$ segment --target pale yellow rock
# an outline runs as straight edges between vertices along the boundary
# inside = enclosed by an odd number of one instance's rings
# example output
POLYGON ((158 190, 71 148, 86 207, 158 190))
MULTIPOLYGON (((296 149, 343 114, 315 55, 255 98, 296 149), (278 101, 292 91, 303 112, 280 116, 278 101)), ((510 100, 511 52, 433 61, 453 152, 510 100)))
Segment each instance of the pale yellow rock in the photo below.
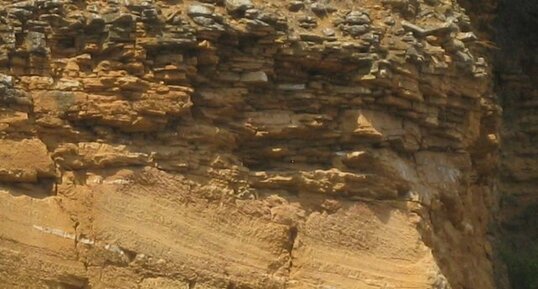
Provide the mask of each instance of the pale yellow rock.
POLYGON ((50 178, 56 176, 56 169, 54 164, 48 153, 46 146, 38 139, 24 139, 20 141, 6 140, 0 140, 0 159, 3 159, 0 163, 0 180, 10 182, 36 182, 40 178, 50 178))
MULTIPOLYGON (((455 41, 458 32, 496 27, 472 7, 465 11, 457 1, 319 1, 315 2, 227 0, 223 3, 182 1, 17 1, 0 0, 8 16, 0 22, 0 209, 0 288, 111 289, 187 288, 192 289, 378 289, 492 289, 496 276, 489 246, 494 209, 500 205, 497 192, 499 151, 505 140, 491 138, 499 132, 500 109, 494 96, 492 70, 500 80, 508 77, 488 68, 484 49, 471 37, 455 41)), ((502 167, 511 180, 532 181, 536 161, 520 157, 502 167)), ((512 134, 521 155, 534 155, 528 136, 536 129, 531 111, 518 118, 525 134, 512 134)), ((518 193, 532 194, 532 186, 522 185, 518 193)), ((520 91, 531 102, 532 91, 520 91)), ((474 31, 482 39, 487 31, 474 31)))

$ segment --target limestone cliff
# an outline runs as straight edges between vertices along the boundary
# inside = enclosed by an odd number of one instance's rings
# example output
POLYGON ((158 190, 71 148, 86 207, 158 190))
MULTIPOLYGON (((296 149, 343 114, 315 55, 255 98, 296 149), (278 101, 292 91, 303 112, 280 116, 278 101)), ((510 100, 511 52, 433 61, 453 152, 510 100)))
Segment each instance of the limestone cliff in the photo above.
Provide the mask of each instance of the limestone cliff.
MULTIPOLYGON (((270 1, 248 0, 159 1, 121 0, 33 0, 0 2, 0 188, 0 288, 196 288, 384 288, 487 289, 495 287, 493 225, 500 199, 498 169, 512 163, 499 161, 502 110, 499 105, 492 66, 491 41, 486 30, 472 24, 488 14, 467 11, 455 0, 270 1)), ((534 181, 537 172, 523 169, 534 181)))

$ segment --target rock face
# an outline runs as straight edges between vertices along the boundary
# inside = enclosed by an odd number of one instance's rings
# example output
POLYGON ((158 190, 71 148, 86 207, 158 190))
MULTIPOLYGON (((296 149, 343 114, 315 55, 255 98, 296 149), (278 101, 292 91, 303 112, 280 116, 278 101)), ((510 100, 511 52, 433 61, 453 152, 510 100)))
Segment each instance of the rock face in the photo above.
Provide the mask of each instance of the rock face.
POLYGON ((468 15, 456 1, 395 0, 350 2, 268 1, 233 0, 200 2, 119 0, 96 1, 39 0, 1 2, 0 24, 0 288, 387 288, 494 289, 493 256, 488 231, 497 198, 495 194, 501 111, 494 96, 490 69, 468 15))
POLYGON ((500 1, 499 6, 502 12, 497 17, 497 31, 495 41, 500 48, 494 57, 497 77, 496 91, 503 104, 502 149, 499 192, 502 197, 497 215, 500 234, 501 252, 505 260, 510 282, 513 289, 538 287, 538 270, 537 266, 538 255, 538 144, 536 140, 538 133, 537 105, 538 101, 538 72, 536 68, 538 63, 538 53, 535 48, 538 44, 538 34, 530 27, 537 27, 538 21, 535 15, 538 10, 538 2, 519 0, 514 2, 500 1))

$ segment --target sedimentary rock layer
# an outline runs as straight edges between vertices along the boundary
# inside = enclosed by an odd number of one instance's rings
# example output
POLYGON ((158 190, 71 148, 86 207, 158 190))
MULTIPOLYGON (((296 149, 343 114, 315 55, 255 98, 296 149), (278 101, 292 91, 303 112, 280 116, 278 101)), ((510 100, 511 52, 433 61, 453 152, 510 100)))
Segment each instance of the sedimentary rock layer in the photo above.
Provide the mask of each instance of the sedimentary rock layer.
POLYGON ((472 29, 470 19, 456 1, 386 1, 336 2, 227 0, 222 1, 35 1, 3 1, 0 13, 0 182, 0 288, 476 288, 493 288, 491 249, 487 236, 498 143, 499 109, 492 94, 489 67, 475 47, 482 45, 472 29))

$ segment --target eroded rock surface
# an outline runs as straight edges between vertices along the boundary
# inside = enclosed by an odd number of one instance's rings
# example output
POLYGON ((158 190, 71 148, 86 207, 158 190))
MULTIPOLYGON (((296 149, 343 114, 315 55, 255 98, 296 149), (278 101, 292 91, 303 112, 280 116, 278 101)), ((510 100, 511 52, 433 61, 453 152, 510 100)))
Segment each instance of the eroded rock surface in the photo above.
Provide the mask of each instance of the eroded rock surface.
POLYGON ((500 110, 493 97, 490 72, 486 59, 481 55, 469 17, 456 1, 387 0, 356 3, 335 2, 231 0, 227 1, 75 1, 1 1, 0 18, 0 260, 0 288, 392 288, 483 289, 494 288, 490 241, 487 237, 499 140, 498 125, 500 110))

